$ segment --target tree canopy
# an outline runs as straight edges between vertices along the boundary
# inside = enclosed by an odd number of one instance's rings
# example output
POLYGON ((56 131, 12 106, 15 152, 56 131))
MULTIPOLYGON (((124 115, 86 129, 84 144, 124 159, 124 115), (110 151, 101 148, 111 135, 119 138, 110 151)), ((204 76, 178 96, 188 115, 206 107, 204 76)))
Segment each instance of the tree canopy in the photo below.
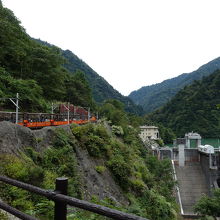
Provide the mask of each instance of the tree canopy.
MULTIPOLYGON (((19 93, 22 101, 22 110, 29 111, 47 111, 47 105, 53 101, 71 101, 73 104, 85 106, 89 106, 93 104, 91 90, 85 77, 83 72, 74 74, 70 74, 63 66, 66 61, 62 55, 60 49, 54 46, 50 47, 41 44, 34 40, 26 33, 24 28, 21 26, 19 21, 9 9, 5 8, 0 4, 0 72, 1 70, 0 93, 1 97, 13 97, 17 93, 19 93)), ((5 107, 10 107, 7 102, 5 107)))
POLYGON ((217 71, 205 78, 200 81, 196 81, 191 85, 186 87, 178 92, 179 93, 162 108, 149 115, 149 118, 154 121, 162 123, 166 127, 171 128, 178 137, 183 136, 186 132, 194 131, 200 133, 204 137, 209 138, 215 137, 219 137, 220 131, 220 112, 217 107, 220 102, 220 70, 217 71))

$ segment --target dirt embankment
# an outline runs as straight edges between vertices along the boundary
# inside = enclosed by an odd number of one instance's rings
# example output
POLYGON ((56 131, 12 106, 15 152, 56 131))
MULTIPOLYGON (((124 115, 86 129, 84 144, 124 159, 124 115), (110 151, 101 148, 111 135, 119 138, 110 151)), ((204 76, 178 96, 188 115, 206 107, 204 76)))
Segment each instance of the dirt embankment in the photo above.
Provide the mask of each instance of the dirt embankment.
MULTIPOLYGON (((97 166, 104 165, 104 161, 99 159, 99 160, 94 159, 88 154, 87 150, 82 148, 78 146, 75 146, 75 150, 78 166, 78 172, 81 179, 84 198, 88 200, 95 195, 100 199, 109 198, 117 203, 122 204, 127 204, 128 202, 121 192, 120 187, 116 184, 112 175, 109 170, 107 170, 101 174, 98 173, 95 168, 97 166)), ((48 127, 38 130, 31 130, 28 128, 24 127, 8 122, 0 122, 0 154, 13 154, 17 156, 23 151, 25 147, 33 147, 37 151, 41 152, 46 148, 52 146, 53 139, 55 135, 55 130, 59 127, 48 127)), ((71 131, 70 126, 58 126, 65 130, 69 135, 73 135, 71 131)))

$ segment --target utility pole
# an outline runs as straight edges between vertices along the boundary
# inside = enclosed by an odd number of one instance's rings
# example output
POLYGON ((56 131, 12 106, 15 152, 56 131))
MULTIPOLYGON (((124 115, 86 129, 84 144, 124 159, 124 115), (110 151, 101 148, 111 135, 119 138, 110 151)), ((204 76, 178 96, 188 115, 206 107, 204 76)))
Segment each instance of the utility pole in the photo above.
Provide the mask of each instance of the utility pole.
POLYGON ((99 119, 99 115, 98 110, 96 114, 97 120, 99 119))
POLYGON ((19 105, 18 107, 19 103, 19 95, 17 92, 16 97, 16 124, 18 124, 18 113, 19 105))
POLYGON ((68 106, 64 105, 64 106, 67 110, 67 117, 68 123, 69 125, 69 121, 70 107, 70 103, 68 101, 68 106))
POLYGON ((90 107, 88 107, 88 122, 90 118, 90 107))
POLYGON ((69 120, 70 108, 70 103, 68 101, 68 123, 69 125, 69 120))
MULTIPOLYGON (((18 117, 19 103, 19 95, 20 94, 16 93, 16 98, 12 98, 8 98, 16 107, 16 122, 14 123, 18 124, 18 117), (14 99, 17 101, 15 103, 14 99)), ((5 99, 7 99, 6 97, 5 99)))
POLYGON ((52 103, 51 108, 51 112, 52 116, 51 119, 53 119, 54 110, 57 108, 58 108, 59 105, 57 104, 52 103))

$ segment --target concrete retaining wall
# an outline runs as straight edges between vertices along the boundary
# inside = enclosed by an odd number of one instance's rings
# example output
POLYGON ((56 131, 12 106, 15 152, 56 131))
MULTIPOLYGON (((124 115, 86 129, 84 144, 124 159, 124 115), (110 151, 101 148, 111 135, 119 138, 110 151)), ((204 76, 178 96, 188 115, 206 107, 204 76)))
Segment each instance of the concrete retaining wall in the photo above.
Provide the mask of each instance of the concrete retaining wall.
POLYGON ((199 160, 199 154, 197 149, 185 149, 185 161, 188 162, 198 162, 199 160))
POLYGON ((204 174, 206 179, 207 184, 209 188, 209 193, 210 195, 213 188, 214 190, 214 183, 220 176, 220 170, 218 169, 210 169, 209 155, 201 153, 200 154, 200 163, 204 174))

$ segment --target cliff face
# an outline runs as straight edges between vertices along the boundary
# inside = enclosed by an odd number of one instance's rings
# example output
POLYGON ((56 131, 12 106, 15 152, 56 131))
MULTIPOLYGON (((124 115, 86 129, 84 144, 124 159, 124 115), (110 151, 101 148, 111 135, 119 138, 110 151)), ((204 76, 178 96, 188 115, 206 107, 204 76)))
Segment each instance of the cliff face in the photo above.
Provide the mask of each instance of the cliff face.
POLYGON ((26 147, 28 146, 36 148, 37 146, 36 140, 34 135, 32 131, 29 129, 25 127, 20 126, 9 122, 3 121, 4 122, 0 122, 0 153, 3 154, 14 154, 18 156, 19 152, 23 151, 24 147, 26 147))
MULTIPOLYGON (((124 132, 120 134, 106 124, 101 122, 93 124, 88 124, 80 126, 74 125, 70 125, 55 127, 48 127, 38 130, 31 130, 27 128, 7 122, 0 122, 0 174, 47 189, 54 189, 55 178, 65 176, 69 178, 68 194, 74 197, 90 201, 148 218, 150 219, 161 220, 161 216, 164 216, 163 220, 172 220, 176 219, 175 201, 172 194, 174 183, 172 176, 172 168, 168 160, 159 161, 148 152, 138 137, 137 130, 130 126, 124 127, 124 132)), ((25 211, 36 213, 37 217, 43 217, 43 219, 53 219, 53 203, 43 198, 36 198, 36 195, 27 192, 16 188, 0 184, 0 196, 2 200, 16 208, 25 211)), ((74 207, 69 214, 81 220, 86 219, 95 219, 99 220, 104 219, 92 213, 76 210, 74 207)))
MULTIPOLYGON (((77 161, 77 172, 79 176, 82 186, 82 194, 84 199, 89 200, 94 196, 100 199, 109 198, 117 204, 128 204, 127 199, 123 195, 119 186, 115 182, 111 173, 107 170, 101 174, 97 172, 95 168, 104 164, 104 161, 100 159, 95 159, 90 156, 87 150, 75 145, 75 154, 77 161)), ((38 130, 31 130, 28 128, 24 127, 8 122, 0 122, 0 154, 12 154, 18 156, 23 152, 26 147, 30 147, 39 152, 43 152, 47 148, 52 147, 53 140, 55 136, 56 130, 61 128, 65 130, 73 139, 75 139, 71 131, 70 126, 48 127, 38 130)))

